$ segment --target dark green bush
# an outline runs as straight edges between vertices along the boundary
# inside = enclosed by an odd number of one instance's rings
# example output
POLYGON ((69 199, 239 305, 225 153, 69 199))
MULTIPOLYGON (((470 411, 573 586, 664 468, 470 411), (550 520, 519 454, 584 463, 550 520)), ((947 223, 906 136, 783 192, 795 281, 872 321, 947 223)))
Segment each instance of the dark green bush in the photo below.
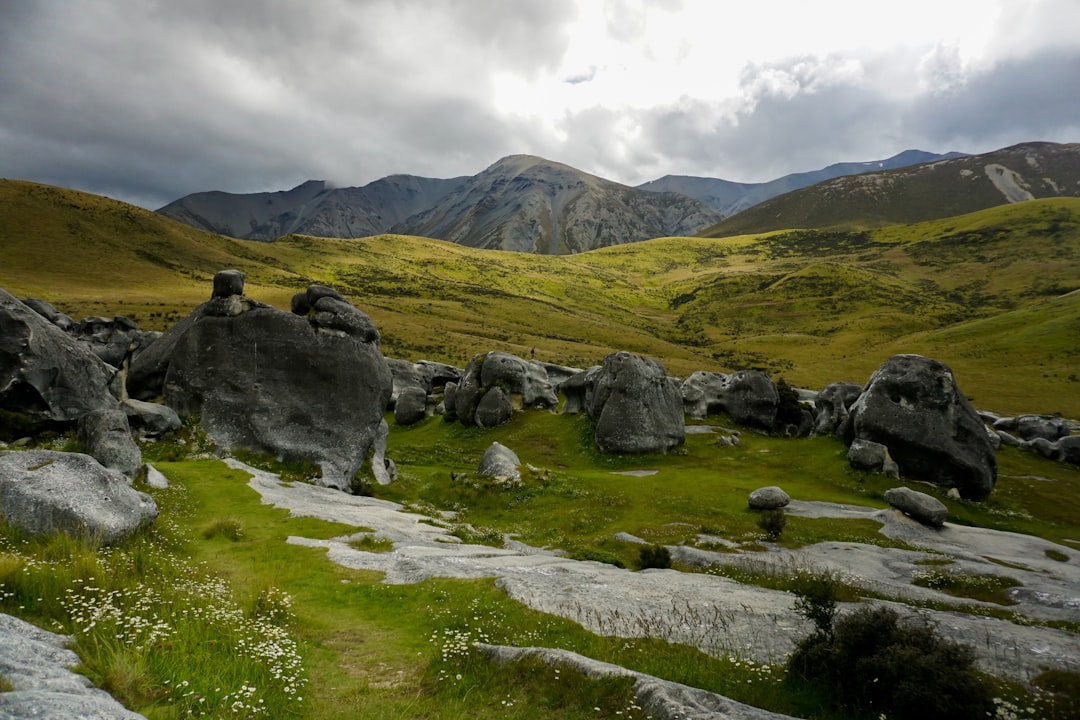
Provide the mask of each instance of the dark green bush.
POLYGON ((940 637, 924 619, 900 620, 896 612, 886 607, 862 607, 832 624, 832 633, 816 632, 801 641, 789 660, 787 668, 789 681, 809 684, 830 700, 836 710, 873 718, 884 715, 893 720, 973 720, 993 716, 993 686, 973 668, 974 654, 971 647, 940 637))
POLYGON ((778 508, 761 510, 757 522, 758 527, 765 532, 770 539, 774 541, 778 540, 782 534, 786 524, 786 514, 782 509, 778 508))
POLYGON ((665 547, 661 545, 647 545, 640 548, 638 561, 637 565, 639 570, 650 568, 671 568, 671 555, 669 550, 665 547))
POLYGON ((828 575, 803 573, 795 577, 793 591, 797 597, 794 606, 796 611, 804 617, 813 622, 818 633, 825 636, 831 636, 839 598, 839 585, 828 575))
POLYGON ((797 427, 802 423, 803 415, 803 408, 799 400, 798 392, 788 384, 784 378, 780 378, 776 383, 779 399, 774 427, 777 430, 782 431, 789 426, 797 427))

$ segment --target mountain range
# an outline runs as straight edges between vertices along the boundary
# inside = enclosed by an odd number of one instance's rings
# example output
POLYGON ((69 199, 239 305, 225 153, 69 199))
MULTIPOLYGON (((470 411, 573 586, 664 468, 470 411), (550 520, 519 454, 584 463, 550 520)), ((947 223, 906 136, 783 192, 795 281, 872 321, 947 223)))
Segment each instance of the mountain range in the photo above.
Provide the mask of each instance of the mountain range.
POLYGON ((271 240, 290 233, 324 237, 365 237, 387 232, 446 240, 470 247, 562 255, 659 237, 697 235, 721 236, 802 227, 866 227, 941 218, 1029 198, 1080 195, 1080 144, 1027 143, 980 155, 935 154, 913 149, 880 161, 839 163, 815 171, 793 174, 763 183, 736 183, 719 179, 671 175, 632 188, 561 164, 529 155, 506 156, 475 176, 440 179, 395 174, 361 187, 334 188, 321 181, 308 181, 288 191, 250 194, 203 192, 184 196, 157 212, 203 230, 242 239, 271 240))

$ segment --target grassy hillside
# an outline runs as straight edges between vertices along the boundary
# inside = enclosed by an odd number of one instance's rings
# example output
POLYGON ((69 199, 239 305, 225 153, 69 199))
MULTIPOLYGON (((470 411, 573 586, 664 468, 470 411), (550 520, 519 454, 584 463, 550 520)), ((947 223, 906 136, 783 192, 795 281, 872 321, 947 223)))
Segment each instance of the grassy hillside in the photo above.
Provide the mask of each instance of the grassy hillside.
POLYGON ((441 360, 462 366, 473 353, 496 349, 521 354, 536 346, 539 359, 577 366, 596 364, 612 350, 624 349, 656 357, 674 374, 758 367, 796 384, 817 388, 836 380, 863 382, 889 354, 923 352, 952 366, 962 389, 980 406, 1005 412, 1037 411, 1080 416, 1080 383, 1076 378, 1080 343, 1080 199, 1038 200, 943 220, 864 231, 790 231, 725 238, 665 238, 563 257, 472 250, 446 242, 392 235, 342 241, 294 236, 272 243, 239 241, 204 233, 126 204, 82 193, 23 182, 0 183, 0 286, 20 297, 46 298, 71 316, 126 314, 149 329, 163 329, 209 296, 213 273, 231 266, 247 273, 247 295, 286 309, 290 296, 314 281, 338 287, 371 316, 383 334, 383 352, 394 357, 441 360))

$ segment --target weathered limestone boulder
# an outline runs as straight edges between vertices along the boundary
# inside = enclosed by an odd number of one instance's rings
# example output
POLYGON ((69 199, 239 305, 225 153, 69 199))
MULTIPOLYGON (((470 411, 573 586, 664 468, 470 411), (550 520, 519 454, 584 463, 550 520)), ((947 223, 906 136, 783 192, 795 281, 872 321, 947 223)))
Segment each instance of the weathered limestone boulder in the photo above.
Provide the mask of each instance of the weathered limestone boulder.
POLYGON ((610 453, 663 453, 683 443, 685 438, 685 425, 682 399, 677 381, 668 377, 662 365, 655 360, 621 351, 606 356, 601 369, 597 376, 587 409, 594 426, 594 438, 600 451, 610 453))
POLYGON ((395 407, 402 391, 409 387, 421 390, 426 395, 430 392, 428 384, 422 372, 412 363, 406 360, 395 358, 387 358, 386 360, 392 376, 393 384, 390 402, 390 407, 395 407))
POLYGON ((758 371, 741 371, 730 374, 696 371, 684 380, 680 388, 686 415, 699 420, 710 414, 725 413, 738 423, 764 430, 773 430, 779 403, 779 396, 775 383, 766 375, 758 371))
POLYGON ((147 437, 159 437, 179 429, 182 423, 175 411, 165 405, 136 400, 130 398, 121 403, 121 408, 127 416, 129 427, 147 437))
POLYGON ((444 416, 444 421, 451 422, 457 420, 456 406, 457 392, 457 382, 451 381, 444 386, 443 401, 436 408, 436 412, 444 416))
POLYGON ((1071 436, 1061 438, 1057 441, 1057 445, 1061 454, 1061 461, 1080 467, 1080 435, 1069 435, 1071 436))
POLYGON ((70 422, 93 410, 116 407, 117 399, 109 392, 109 382, 113 370, 74 339, 5 291, 0 288, 0 408, 25 416, 31 423, 70 422))
POLYGON ((428 394, 422 387, 408 386, 401 390, 394 404, 394 418, 397 425, 406 426, 414 424, 426 418, 428 394))
POLYGON ((451 382, 458 382, 463 374, 463 370, 444 363, 426 360, 418 360, 414 366, 424 379, 425 387, 429 394, 451 382))
POLYGON ((1080 435, 1070 435, 1051 442, 1043 437, 1037 437, 1031 440, 1023 441, 1018 441, 1018 446, 1030 450, 1037 452, 1048 459, 1080 466, 1080 435))
POLYGON ((848 461, 851 466, 858 469, 874 472, 882 472, 891 477, 899 477, 899 469, 896 463, 892 459, 886 446, 875 442, 857 438, 852 441, 847 454, 848 461))
MULTIPOLYGON (((215 285, 216 295, 171 329, 144 354, 136 356, 131 374, 146 360, 146 378, 163 375, 164 401, 181 415, 199 415, 201 425, 213 441, 223 449, 242 448, 271 454, 285 460, 308 460, 321 464, 321 485, 349 491, 354 476, 386 427, 383 416, 392 388, 391 373, 379 349, 377 333, 365 314, 316 285, 301 295, 308 315, 289 314, 250 300, 235 292, 242 289, 231 274, 215 285)), ((372 459, 372 470, 380 481, 388 476, 382 457, 372 459)))
POLYGON ((151 497, 131 488, 128 481, 120 472, 106 468, 87 454, 32 450, 0 453, 0 518, 32 536, 60 532, 88 535, 108 544, 119 542, 140 528, 149 525, 157 515, 157 507, 151 497))
POLYGON ((112 367, 119 367, 130 351, 137 347, 151 344, 157 337, 158 333, 146 333, 140 330, 135 322, 124 316, 115 316, 112 320, 102 317, 90 316, 78 322, 72 327, 71 332, 77 340, 83 343, 96 355, 112 367))
POLYGON ((78 437, 86 452, 105 467, 119 471, 129 478, 133 478, 139 473, 142 463, 141 452, 132 438, 127 416, 118 404, 113 407, 91 411, 80 417, 77 423, 78 437))
POLYGON ((843 382, 837 382, 826 386, 817 395, 814 401, 816 416, 815 433, 820 435, 836 433, 843 424, 848 415, 849 409, 862 392, 862 387, 853 383, 843 382))
POLYGON ((757 510, 765 510, 782 508, 787 506, 790 502, 790 496, 778 486, 766 486, 755 490, 748 496, 748 504, 749 508, 757 510))
POLYGON ((495 441, 485 452, 481 459, 477 472, 479 476, 493 479, 501 483, 517 483, 521 481, 520 470, 521 462, 516 454, 510 449, 495 441))
POLYGON ((937 499, 927 494, 912 490, 906 487, 898 487, 887 490, 884 494, 884 499, 886 503, 912 518, 925 525, 936 527, 943 526, 947 516, 947 507, 937 499))
POLYGON ((1001 418, 993 423, 995 429, 1011 431, 1015 435, 1026 441, 1042 438, 1052 442, 1069 435, 1071 429, 1068 421, 1058 416, 1026 414, 1015 417, 1001 418))
POLYGON ((543 365, 500 352, 490 352, 474 356, 466 367, 463 375, 454 392, 454 416, 467 426, 478 425, 489 427, 507 421, 515 408, 534 407, 553 409, 557 406, 558 399, 553 387, 548 380, 543 365), (481 412, 485 415, 481 422, 481 412))
POLYGON ((514 413, 510 395, 500 386, 494 385, 485 390, 477 403, 474 418, 475 425, 482 428, 495 427, 509 421, 514 413))
POLYGON ((852 406, 840 434, 849 445, 857 438, 877 442, 886 446, 903 474, 947 487, 956 487, 963 498, 974 500, 984 500, 993 489, 997 476, 996 458, 981 419, 958 388, 951 370, 944 364, 919 355, 898 355, 889 359, 872 375, 863 392, 852 406))

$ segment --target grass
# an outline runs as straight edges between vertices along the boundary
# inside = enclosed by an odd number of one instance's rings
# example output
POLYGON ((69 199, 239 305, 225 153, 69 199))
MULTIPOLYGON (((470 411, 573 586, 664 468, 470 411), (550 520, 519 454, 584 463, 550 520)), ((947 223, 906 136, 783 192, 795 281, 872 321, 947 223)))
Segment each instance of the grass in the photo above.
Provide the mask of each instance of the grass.
POLYGON ((1013 578, 998 575, 972 574, 950 571, 939 571, 934 570, 918 574, 912 581, 914 585, 938 590, 954 596, 968 598, 1003 605, 1012 605, 1017 603, 1005 593, 1007 589, 1020 586, 1022 584, 1013 578))

